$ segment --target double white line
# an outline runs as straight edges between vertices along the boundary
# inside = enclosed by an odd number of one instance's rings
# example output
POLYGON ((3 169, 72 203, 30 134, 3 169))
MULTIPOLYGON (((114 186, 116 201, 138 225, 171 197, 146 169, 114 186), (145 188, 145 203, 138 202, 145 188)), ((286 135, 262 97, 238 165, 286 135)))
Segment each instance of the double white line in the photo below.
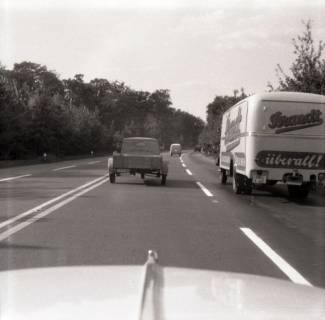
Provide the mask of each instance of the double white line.
POLYGON ((4 240, 13 234, 21 230, 36 221, 46 216, 70 202, 74 200, 78 197, 101 185, 110 179, 106 175, 91 181, 83 185, 69 191, 40 205, 18 215, 5 221, 0 223, 0 230, 6 227, 6 230, 2 232, 0 231, 0 241, 4 240), (55 204, 53 206, 49 207, 51 204, 55 204), (27 220, 26 217, 30 217, 27 220), (14 225, 11 228, 10 225, 14 225))

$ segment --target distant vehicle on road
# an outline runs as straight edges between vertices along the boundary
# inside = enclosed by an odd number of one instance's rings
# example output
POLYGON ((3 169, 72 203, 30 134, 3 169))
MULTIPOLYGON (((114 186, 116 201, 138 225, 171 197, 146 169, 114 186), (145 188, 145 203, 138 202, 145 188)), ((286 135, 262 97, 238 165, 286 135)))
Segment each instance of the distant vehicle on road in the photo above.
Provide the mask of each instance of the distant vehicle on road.
POLYGON ((197 145, 194 147, 194 151, 196 152, 200 152, 202 148, 202 146, 201 145, 197 145))
POLYGON ((280 181, 288 185, 289 196, 302 198, 307 197, 310 190, 317 182, 324 181, 325 175, 325 126, 324 122, 325 106, 325 96, 313 94, 286 92, 278 92, 276 93, 268 93, 251 96, 239 102, 224 113, 222 121, 220 152, 221 183, 226 183, 228 175, 233 177, 233 189, 235 193, 251 194, 253 185, 274 184, 280 181))
POLYGON ((171 143, 170 150, 170 156, 172 156, 176 154, 177 155, 180 157, 182 153, 182 148, 180 144, 176 143, 172 144, 171 143))
POLYGON ((160 153, 159 143, 158 143, 157 139, 144 137, 132 137, 123 139, 121 153, 115 152, 113 153, 113 157, 108 159, 108 165, 110 182, 115 184, 116 176, 124 173, 128 173, 132 175, 139 173, 142 179, 144 179, 146 175, 149 175, 161 178, 161 184, 165 186, 168 172, 168 165, 160 153))

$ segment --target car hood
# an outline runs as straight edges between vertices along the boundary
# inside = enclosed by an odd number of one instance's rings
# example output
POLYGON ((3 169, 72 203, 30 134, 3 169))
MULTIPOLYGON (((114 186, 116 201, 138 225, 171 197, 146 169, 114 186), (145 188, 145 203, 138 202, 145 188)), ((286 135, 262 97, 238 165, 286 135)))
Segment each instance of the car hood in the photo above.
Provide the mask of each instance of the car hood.
POLYGON ((264 277, 224 272, 164 267, 149 261, 143 266, 115 266, 69 267, 31 269, 0 272, 0 320, 33 319, 45 319, 160 319, 258 319, 325 319, 325 290, 302 285, 296 285, 287 281, 264 277))

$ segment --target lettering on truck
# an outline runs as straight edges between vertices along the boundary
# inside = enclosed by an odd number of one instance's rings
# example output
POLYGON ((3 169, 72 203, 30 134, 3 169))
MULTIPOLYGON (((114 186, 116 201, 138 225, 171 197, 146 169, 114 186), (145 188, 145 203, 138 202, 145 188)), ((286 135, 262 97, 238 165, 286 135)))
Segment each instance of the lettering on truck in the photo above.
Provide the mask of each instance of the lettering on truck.
POLYGON ((227 152, 233 149, 240 144, 240 124, 242 120, 241 109, 239 107, 237 117, 233 120, 231 122, 230 118, 230 114, 228 114, 225 131, 225 140, 226 150, 227 152))
POLYGON ((274 133, 280 133, 292 131, 320 125, 323 123, 323 119, 321 118, 322 112, 314 109, 309 112, 310 113, 287 116, 283 115, 280 111, 275 113, 271 115, 270 120, 269 128, 276 129, 274 133))
POLYGON ((320 170, 325 169, 325 154, 320 153, 298 152, 274 151, 267 150, 265 151, 260 151, 257 155, 255 161, 257 165, 261 167, 272 168, 280 168, 303 169, 316 169, 320 170))

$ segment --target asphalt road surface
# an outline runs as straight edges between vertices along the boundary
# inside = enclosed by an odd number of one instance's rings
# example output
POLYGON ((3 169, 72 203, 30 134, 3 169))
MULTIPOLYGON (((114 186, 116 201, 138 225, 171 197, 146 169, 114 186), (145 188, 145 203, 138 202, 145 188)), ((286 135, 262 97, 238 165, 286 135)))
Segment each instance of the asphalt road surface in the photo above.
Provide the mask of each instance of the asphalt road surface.
POLYGON ((198 153, 187 152, 181 158, 165 156, 169 161, 169 173, 166 186, 160 186, 160 179, 128 176, 117 177, 116 184, 110 184, 107 175, 107 158, 97 158, 13 168, 0 170, 0 270, 56 266, 141 264, 145 262, 148 248, 158 250, 160 265, 239 272, 280 278, 307 285, 325 287, 325 195, 313 194, 305 201, 293 202, 288 199, 286 191, 281 185, 264 190, 254 190, 252 196, 232 194, 231 179, 226 186, 219 184, 219 175, 213 160, 198 153))

